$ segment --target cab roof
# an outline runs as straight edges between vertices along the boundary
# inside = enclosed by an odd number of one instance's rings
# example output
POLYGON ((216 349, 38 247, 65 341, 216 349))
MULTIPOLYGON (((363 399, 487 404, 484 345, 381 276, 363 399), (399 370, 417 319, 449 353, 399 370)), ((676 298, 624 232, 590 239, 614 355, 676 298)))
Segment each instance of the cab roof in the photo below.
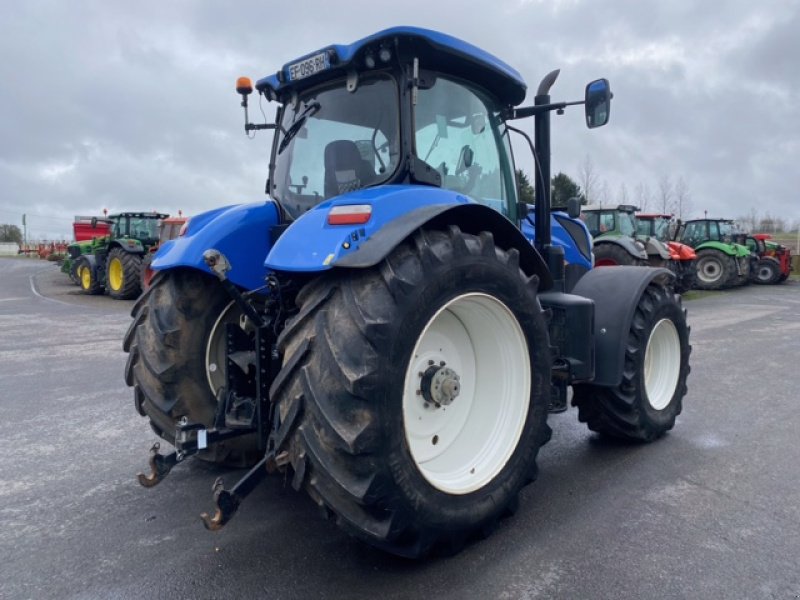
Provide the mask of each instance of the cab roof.
POLYGON ((613 211, 630 212, 635 212, 640 209, 634 205, 624 204, 611 204, 605 205, 595 204, 593 205, 586 205, 581 208, 581 212, 590 212, 605 211, 609 212, 613 211))
MULTIPOLYGON (((327 80, 341 77, 348 71, 356 70, 361 73, 371 70, 364 64, 368 53, 377 56, 381 48, 388 48, 393 54, 400 51, 405 56, 419 57, 420 68, 456 76, 479 85, 494 95, 505 105, 516 106, 524 100, 527 87, 519 72, 495 56, 477 47, 452 36, 432 30, 407 26, 398 26, 381 31, 347 45, 330 45, 286 63, 278 73, 260 79, 255 86, 271 100, 280 98, 293 91, 298 91, 327 80), (326 54, 330 67, 303 78, 291 80, 290 69, 302 61, 326 54)), ((390 63, 396 65, 394 54, 390 63)))

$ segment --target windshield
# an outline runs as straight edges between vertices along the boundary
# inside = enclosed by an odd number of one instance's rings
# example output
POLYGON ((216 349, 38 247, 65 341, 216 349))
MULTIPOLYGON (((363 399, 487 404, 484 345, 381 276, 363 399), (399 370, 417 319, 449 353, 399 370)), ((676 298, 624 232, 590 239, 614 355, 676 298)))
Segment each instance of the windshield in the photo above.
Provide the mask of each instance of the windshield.
POLYGON ((619 232, 626 236, 635 237, 636 227, 635 215, 633 213, 620 211, 618 214, 619 218, 619 232))
POLYGON ((467 195, 513 219, 516 205, 516 189, 513 178, 507 130, 493 102, 478 91, 438 75, 432 87, 420 89, 415 114, 415 146, 417 156, 439 172, 443 187, 467 195))
POLYGON ((670 238, 670 219, 665 218, 661 217, 654 220, 654 237, 661 241, 668 241, 670 238))
POLYGON ((115 220, 115 237, 121 237, 126 236, 137 239, 158 239, 158 224, 159 220, 155 218, 131 217, 122 217, 115 220))
POLYGON ((643 235, 653 237, 661 241, 668 241, 670 238, 670 219, 662 217, 652 217, 650 218, 636 218, 636 230, 638 235, 643 235))
POLYGON ((637 218, 636 227, 637 235, 646 236, 652 236, 653 234, 655 221, 653 219, 649 219, 637 218))
POLYGON ((333 85, 316 89, 292 103, 287 104, 282 112, 276 152, 271 194, 294 220, 323 200, 345 193, 384 182, 392 175, 399 163, 399 110, 398 91, 395 81, 386 74, 362 79, 354 91, 348 91, 344 79, 333 85))
POLYGON ((731 237, 734 232, 733 224, 730 222, 718 222, 720 237, 731 237))

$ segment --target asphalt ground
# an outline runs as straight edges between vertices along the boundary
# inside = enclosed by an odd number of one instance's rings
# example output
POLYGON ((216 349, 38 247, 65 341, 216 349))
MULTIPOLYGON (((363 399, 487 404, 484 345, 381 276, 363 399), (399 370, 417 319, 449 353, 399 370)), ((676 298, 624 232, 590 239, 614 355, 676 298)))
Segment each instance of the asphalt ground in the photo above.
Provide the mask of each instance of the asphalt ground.
POLYGON ((690 598, 795 599, 800 597, 800 461, 798 375, 800 362, 800 283, 735 289, 687 301, 693 349, 689 391, 675 430, 651 445, 604 442, 578 422, 575 409, 550 417, 554 439, 540 451, 540 479, 524 490, 517 514, 503 521, 491 537, 471 545, 455 557, 410 562, 390 556, 355 541, 318 515, 315 505, 280 476, 270 478, 249 497, 234 520, 218 533, 206 532, 197 515, 211 509, 211 484, 220 473, 231 486, 242 472, 225 472, 192 460, 181 464, 157 488, 143 489, 134 478, 145 466, 154 435, 133 408, 132 393, 122 380, 125 355, 120 347, 132 303, 81 295, 52 262, 0 258, 0 598, 410 598, 591 599, 690 598))

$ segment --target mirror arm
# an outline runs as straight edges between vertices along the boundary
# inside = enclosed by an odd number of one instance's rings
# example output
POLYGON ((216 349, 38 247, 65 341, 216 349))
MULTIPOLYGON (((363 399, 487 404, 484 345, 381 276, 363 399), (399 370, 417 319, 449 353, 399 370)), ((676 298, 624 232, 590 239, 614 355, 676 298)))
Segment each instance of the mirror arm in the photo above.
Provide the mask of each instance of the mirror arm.
POLYGON ((555 110, 557 110, 560 115, 567 106, 580 105, 585 104, 585 100, 581 100, 579 101, 551 103, 547 104, 524 107, 516 109, 509 109, 505 116, 506 120, 514 120, 522 118, 526 118, 532 116, 555 110))
POLYGON ((275 124, 266 124, 268 123, 261 124, 245 123, 245 132, 256 130, 276 129, 277 125, 275 124))

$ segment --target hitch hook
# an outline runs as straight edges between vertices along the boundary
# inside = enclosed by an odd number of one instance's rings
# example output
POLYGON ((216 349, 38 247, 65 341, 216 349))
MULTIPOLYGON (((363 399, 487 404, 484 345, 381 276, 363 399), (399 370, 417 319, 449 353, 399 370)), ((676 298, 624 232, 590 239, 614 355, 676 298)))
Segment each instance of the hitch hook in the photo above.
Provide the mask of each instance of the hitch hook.
POLYGON ((215 505, 215 511, 213 516, 203 512, 200 517, 207 530, 217 531, 230 521, 238 509, 240 504, 267 475, 266 465, 268 460, 265 455, 230 491, 224 489, 222 478, 217 478, 212 487, 213 493, 213 501, 215 505))
POLYGON ((160 445, 157 441, 150 449, 149 465, 151 470, 150 474, 138 473, 137 476, 138 482, 144 487, 149 488, 153 487, 162 481, 168 474, 178 461, 178 456, 176 452, 166 455, 159 454, 160 445))

